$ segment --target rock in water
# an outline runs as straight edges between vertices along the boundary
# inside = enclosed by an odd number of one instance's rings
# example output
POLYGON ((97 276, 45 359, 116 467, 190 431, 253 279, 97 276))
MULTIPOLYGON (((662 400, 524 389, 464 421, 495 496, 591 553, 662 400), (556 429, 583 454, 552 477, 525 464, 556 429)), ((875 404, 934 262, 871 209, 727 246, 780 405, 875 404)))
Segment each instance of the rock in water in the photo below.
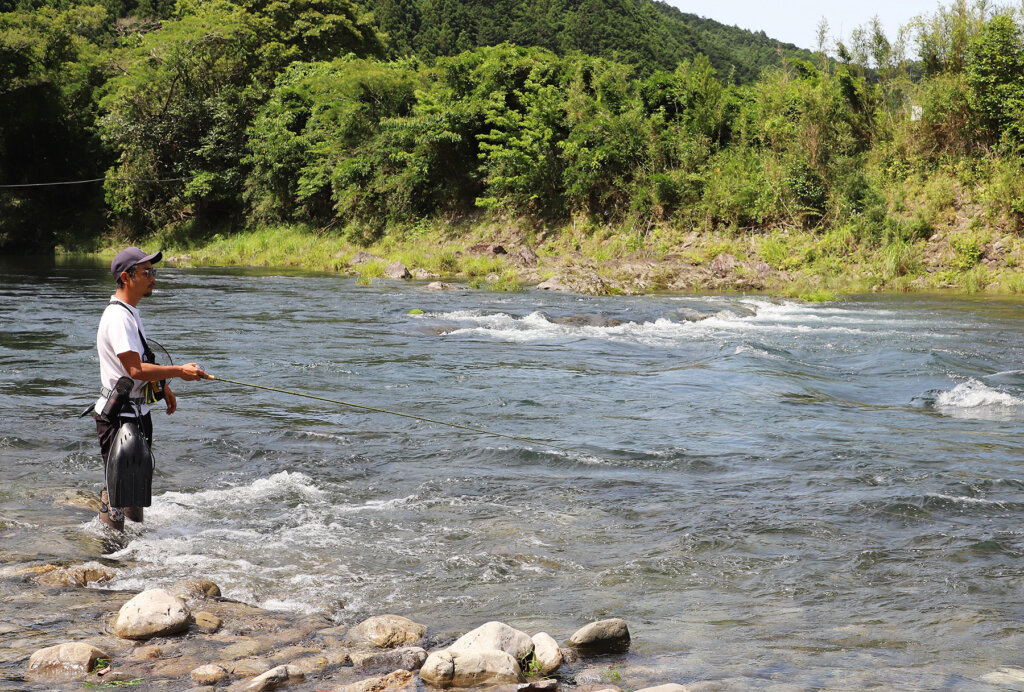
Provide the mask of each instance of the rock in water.
POLYGON ((492 650, 502 651, 510 655, 517 661, 521 661, 533 651, 534 645, 529 635, 500 622, 492 621, 481 626, 462 636, 449 647, 449 651, 462 653, 481 652, 492 650))
POLYGON ((401 616, 388 614, 370 618, 355 626, 348 632, 347 639, 356 644, 367 645, 385 648, 392 648, 420 642, 426 634, 426 626, 401 616))
POLYGON ((286 665, 280 665, 265 672, 255 677, 251 680, 241 685, 240 689, 249 692, 264 692, 268 690, 272 690, 291 681, 300 681, 304 679, 304 675, 297 667, 286 665))
POLYGON ((402 280, 412 278, 412 276, 405 265, 399 261, 396 261, 386 266, 385 271, 386 278, 402 280))
POLYGON ((570 326, 587 327, 615 327, 625 323, 621 320, 596 315, 582 314, 568 315, 570 316, 552 318, 553 322, 570 326))
POLYGON ((690 308, 683 307, 667 312, 666 317, 675 321, 695 322, 709 319, 712 315, 690 308))
POLYGON ((466 653, 447 650, 431 654, 427 659, 420 673, 424 681, 440 687, 470 687, 495 684, 523 682, 525 681, 517 661, 509 654, 503 651, 491 650, 466 653))
POLYGON ((569 645, 586 652, 619 651, 627 649, 630 641, 630 636, 627 624, 624 620, 616 618, 589 623, 572 635, 568 642, 569 645))
POLYGON ((162 589, 154 589, 140 593, 122 606, 113 625, 114 633, 119 637, 129 639, 148 639, 152 637, 172 634, 186 630, 190 623, 191 617, 189 609, 183 600, 162 589))
POLYGON ((416 690, 415 677, 411 672, 403 670, 397 670, 389 674, 381 677, 371 678, 337 688, 336 692, 382 692, 386 690, 416 690))
POLYGON ((534 646, 534 655, 540 667, 540 674, 546 675, 556 670, 561 666, 563 659, 561 650, 556 640, 546 633, 542 632, 533 636, 532 639, 534 646))
POLYGON ((219 665, 210 664, 198 667, 190 672, 191 679, 198 684, 203 685, 216 685, 228 679, 229 673, 219 665))
POLYGON ((221 597, 221 590, 215 583, 207 579, 197 578, 193 577, 178 581, 173 585, 169 591, 172 595, 176 596, 187 602, 221 597))
POLYGON ((427 653, 422 647, 405 647, 386 651, 362 652, 354 652, 349 655, 356 670, 366 670, 375 668, 393 671, 400 670, 416 671, 421 668, 427 657, 427 653))
POLYGON ((95 666, 98 659, 110 659, 104 652, 95 647, 84 643, 74 642, 61 644, 36 651, 30 658, 27 669, 30 676, 54 678, 61 677, 72 677, 89 673, 95 666))

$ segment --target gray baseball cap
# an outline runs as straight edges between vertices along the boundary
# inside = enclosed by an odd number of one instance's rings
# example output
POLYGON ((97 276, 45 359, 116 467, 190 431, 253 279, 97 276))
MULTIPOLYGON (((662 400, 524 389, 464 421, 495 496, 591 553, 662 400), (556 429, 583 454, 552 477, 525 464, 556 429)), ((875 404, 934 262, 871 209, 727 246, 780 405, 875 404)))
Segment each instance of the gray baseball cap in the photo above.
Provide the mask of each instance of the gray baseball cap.
POLYGON ((152 254, 147 254, 139 248, 133 246, 122 250, 116 255, 111 265, 111 271, 115 280, 118 279, 121 273, 127 271, 136 265, 143 262, 148 261, 155 263, 160 261, 162 257, 162 250, 152 254))

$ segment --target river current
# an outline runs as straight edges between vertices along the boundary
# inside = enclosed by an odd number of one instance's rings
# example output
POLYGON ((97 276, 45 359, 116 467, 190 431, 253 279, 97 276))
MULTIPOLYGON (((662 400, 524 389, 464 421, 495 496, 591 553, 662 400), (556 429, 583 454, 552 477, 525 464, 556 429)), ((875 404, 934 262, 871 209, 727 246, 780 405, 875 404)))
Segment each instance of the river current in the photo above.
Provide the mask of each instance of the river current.
MULTIPOLYGON (((197 360, 215 375, 552 442, 567 451, 221 382, 174 383, 180 411, 170 417, 156 410, 154 504, 113 555, 93 514, 57 502, 66 489, 100 490, 102 472, 91 419, 76 418, 99 388, 94 331, 113 286, 101 263, 5 262, 0 267, 0 564, 107 559, 122 565, 109 589, 143 590, 195 574, 214 580, 228 596, 276 610, 325 613, 341 625, 386 612, 401 613, 451 637, 492 619, 564 639, 588 620, 626 618, 633 635, 630 664, 650 667, 652 682, 740 679, 761 690, 783 681, 805 689, 1001 689, 986 676, 1002 667, 1024 665, 1024 301, 936 296, 870 296, 817 305, 742 295, 593 298, 533 291, 505 295, 467 289, 431 293, 421 283, 374 282, 367 287, 340 276, 160 267, 156 292, 140 305, 148 332, 179 362, 197 360)), ((0 587, 0 620, 45 629, 47 604, 27 614, 9 583, 0 587)))

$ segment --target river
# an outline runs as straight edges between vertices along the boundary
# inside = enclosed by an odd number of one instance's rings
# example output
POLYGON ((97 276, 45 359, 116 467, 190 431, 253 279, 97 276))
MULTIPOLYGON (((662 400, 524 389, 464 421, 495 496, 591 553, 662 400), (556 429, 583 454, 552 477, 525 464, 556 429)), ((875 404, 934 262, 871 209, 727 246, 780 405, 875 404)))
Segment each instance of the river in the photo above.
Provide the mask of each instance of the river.
MULTIPOLYGON (((180 411, 171 417, 156 412, 154 505, 108 560, 122 565, 109 588, 139 590, 198 574, 219 583, 225 595, 273 609, 325 613, 342 625, 387 611, 407 615, 444 638, 494 619, 564 640, 586 621, 617 615, 631 623, 631 662, 657 670, 660 681, 745 680, 753 690, 784 682, 806 689, 999 689, 982 677, 1001 667, 1024 665, 1024 301, 943 296, 869 296, 816 305, 744 295, 593 298, 543 292, 425 291, 423 283, 358 282, 335 275, 160 267, 155 294, 140 304, 148 331, 179 362, 197 360, 215 375, 552 442, 574 452, 220 382, 174 383, 180 411), (593 326, 559 320, 579 313, 622 322, 593 326), (697 323, 680 319, 684 308, 712 315, 697 323)), ((113 285, 101 263, 7 261, 0 268, 0 564, 96 560, 110 547, 93 515, 55 502, 64 488, 100 489, 101 469, 91 420, 75 418, 99 387, 94 330, 113 285)), ((10 583, 0 586, 0 620, 40 629, 54 616, 45 602, 25 613, 10 583)), ((0 666, 12 677, 25 663, 0 666)))

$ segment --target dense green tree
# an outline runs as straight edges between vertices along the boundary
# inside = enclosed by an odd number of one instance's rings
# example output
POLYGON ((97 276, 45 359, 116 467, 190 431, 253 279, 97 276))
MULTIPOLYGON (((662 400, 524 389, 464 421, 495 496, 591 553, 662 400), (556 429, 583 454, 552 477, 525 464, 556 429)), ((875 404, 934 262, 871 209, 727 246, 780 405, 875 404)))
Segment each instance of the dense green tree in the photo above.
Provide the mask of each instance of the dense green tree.
POLYGON ((971 102, 991 140, 997 140, 1004 134, 1017 144, 1024 144, 1024 37, 1021 30, 1009 15, 997 16, 985 23, 976 36, 971 39, 967 55, 965 75, 971 102))
MULTIPOLYGON (((100 7, 84 6, 60 11, 49 8, 0 14, 0 184, 11 186, 86 179, 102 177, 104 157, 95 133, 96 110, 93 95, 105 77, 98 43, 107 17, 100 7)), ((102 219, 102 198, 95 184, 0 189, 0 248, 47 248, 97 225, 102 219)))

